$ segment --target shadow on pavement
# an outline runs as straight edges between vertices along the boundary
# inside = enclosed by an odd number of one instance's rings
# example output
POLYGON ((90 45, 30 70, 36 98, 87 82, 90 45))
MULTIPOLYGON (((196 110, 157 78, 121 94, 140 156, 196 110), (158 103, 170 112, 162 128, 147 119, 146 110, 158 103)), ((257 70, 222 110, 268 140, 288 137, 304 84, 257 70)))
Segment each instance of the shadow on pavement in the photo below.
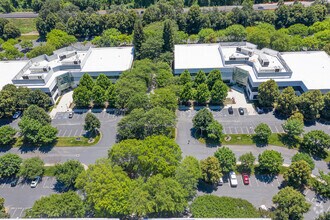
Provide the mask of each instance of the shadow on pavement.
POLYGON ((198 191, 205 193, 211 193, 216 190, 217 190, 217 187, 213 185, 207 183, 201 180, 199 180, 198 187, 198 191))

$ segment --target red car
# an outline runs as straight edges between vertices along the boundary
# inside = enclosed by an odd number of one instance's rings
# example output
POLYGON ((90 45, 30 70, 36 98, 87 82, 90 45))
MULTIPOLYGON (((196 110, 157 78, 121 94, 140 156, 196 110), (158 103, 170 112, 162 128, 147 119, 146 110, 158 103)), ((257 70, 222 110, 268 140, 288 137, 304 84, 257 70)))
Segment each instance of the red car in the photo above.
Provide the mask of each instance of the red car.
POLYGON ((249 185, 249 178, 248 174, 244 173, 242 175, 243 182, 245 185, 249 185))

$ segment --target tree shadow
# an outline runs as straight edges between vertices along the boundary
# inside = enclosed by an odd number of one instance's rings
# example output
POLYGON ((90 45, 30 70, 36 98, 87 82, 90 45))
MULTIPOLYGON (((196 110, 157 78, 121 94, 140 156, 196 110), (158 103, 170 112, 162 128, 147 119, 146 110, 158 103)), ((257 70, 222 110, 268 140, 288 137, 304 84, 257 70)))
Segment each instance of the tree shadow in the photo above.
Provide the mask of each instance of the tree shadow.
POLYGON ((22 153, 35 152, 37 150, 42 153, 49 153, 53 148, 56 145, 57 141, 56 139, 55 141, 49 144, 41 145, 37 144, 33 144, 26 141, 23 141, 23 144, 19 147, 19 151, 22 153))
POLYGON ((198 185, 197 187, 198 191, 205 193, 209 193, 208 194, 212 193, 212 192, 217 190, 217 186, 213 184, 207 183, 205 181, 201 180, 199 180, 198 185))
POLYGON ((54 185, 53 191, 57 192, 58 193, 62 193, 66 192, 70 190, 71 189, 67 187, 62 183, 58 181, 56 181, 56 183, 54 185))
POLYGON ((299 139, 291 137, 288 135, 284 133, 282 134, 278 134, 280 140, 283 144, 289 148, 296 148, 298 147, 300 143, 299 139))
POLYGON ((268 145, 268 141, 260 140, 260 138, 259 138, 255 135, 252 136, 252 140, 256 145, 258 147, 266 147, 268 145))

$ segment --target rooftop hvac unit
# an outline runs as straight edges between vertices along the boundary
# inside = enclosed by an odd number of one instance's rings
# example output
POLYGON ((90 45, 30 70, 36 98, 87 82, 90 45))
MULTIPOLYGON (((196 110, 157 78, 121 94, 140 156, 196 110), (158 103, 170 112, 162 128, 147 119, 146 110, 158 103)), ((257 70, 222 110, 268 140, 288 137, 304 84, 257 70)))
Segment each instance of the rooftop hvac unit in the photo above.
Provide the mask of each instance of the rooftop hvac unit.
POLYGON ((44 66, 39 66, 39 63, 36 63, 36 64, 32 66, 29 68, 32 74, 33 73, 38 73, 49 72, 51 69, 48 65, 44 66))
POLYGON ((241 52, 241 47, 236 47, 236 52, 241 52))
POLYGON ((72 57, 73 56, 77 55, 77 51, 70 51, 72 52, 63 53, 59 55, 60 60, 61 60, 72 57))
POLYGON ((66 60, 61 62, 63 66, 64 65, 80 65, 81 64, 81 60, 77 59, 73 59, 75 60, 66 60))
POLYGON ((270 63, 267 57, 265 56, 267 55, 261 54, 258 56, 259 63, 260 61, 261 66, 265 67, 269 66, 269 62, 270 63))
POLYGON ((242 53, 251 57, 253 54, 253 50, 248 48, 241 48, 241 53, 242 53))

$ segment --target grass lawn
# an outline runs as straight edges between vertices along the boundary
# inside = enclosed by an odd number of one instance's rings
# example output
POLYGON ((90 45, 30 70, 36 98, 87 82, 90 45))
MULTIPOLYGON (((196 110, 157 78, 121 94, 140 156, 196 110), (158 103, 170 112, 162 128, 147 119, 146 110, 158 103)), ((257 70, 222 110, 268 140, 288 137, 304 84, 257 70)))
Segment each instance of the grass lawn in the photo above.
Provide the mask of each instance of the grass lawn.
POLYGON ((18 38, 23 41, 24 40, 28 41, 37 40, 39 37, 39 35, 23 35, 18 38))
POLYGON ((44 176, 54 176, 55 168, 55 166, 45 166, 45 169, 44 176))
POLYGON ((22 34, 28 33, 33 31, 37 31, 36 26, 36 19, 34 18, 9 18, 8 20, 13 23, 16 27, 18 27, 22 34))
MULTIPOLYGON (((229 145, 255 145, 255 143, 253 140, 252 135, 248 134, 231 134, 225 136, 229 136, 232 138, 228 141, 226 141, 225 138, 223 138, 222 143, 224 145, 228 144, 229 145)), ((280 134, 274 133, 270 135, 269 143, 267 144, 272 145, 281 146, 285 146, 282 142, 280 136, 280 134)))
MULTIPOLYGON (((99 136, 96 136, 94 142, 92 143, 88 143, 88 141, 89 139, 85 137, 80 137, 79 136, 80 140, 77 140, 78 137, 59 137, 58 136, 57 141, 54 145, 54 147, 63 147, 82 146, 92 146, 99 142, 101 135, 97 135, 99 136)), ((13 146, 14 147, 20 147, 24 145, 23 140, 22 138, 18 138, 13 146)), ((28 144, 24 146, 30 146, 32 145, 28 144)))

